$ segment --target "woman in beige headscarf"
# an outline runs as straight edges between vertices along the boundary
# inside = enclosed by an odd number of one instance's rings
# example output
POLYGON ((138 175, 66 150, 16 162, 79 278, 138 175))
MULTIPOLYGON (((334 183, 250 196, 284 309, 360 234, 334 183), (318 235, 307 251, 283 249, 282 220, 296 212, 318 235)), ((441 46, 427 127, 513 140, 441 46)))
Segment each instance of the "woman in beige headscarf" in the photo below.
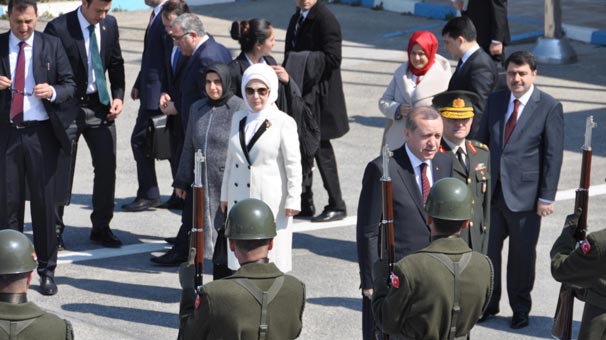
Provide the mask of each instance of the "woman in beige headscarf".
MULTIPOLYGON (((235 113, 232 122, 221 192, 221 207, 228 210, 237 202, 246 198, 256 198, 262 200, 270 206, 276 219, 277 235, 274 240, 274 246, 269 256, 281 271, 286 272, 292 270, 292 217, 299 212, 302 176, 298 134, 295 120, 278 109, 275 104, 278 94, 278 79, 275 72, 270 66, 263 64, 250 65, 243 75, 241 90, 245 97, 246 110, 235 113)), ((228 255, 228 264, 230 269, 235 270, 240 266, 231 250, 228 255)))

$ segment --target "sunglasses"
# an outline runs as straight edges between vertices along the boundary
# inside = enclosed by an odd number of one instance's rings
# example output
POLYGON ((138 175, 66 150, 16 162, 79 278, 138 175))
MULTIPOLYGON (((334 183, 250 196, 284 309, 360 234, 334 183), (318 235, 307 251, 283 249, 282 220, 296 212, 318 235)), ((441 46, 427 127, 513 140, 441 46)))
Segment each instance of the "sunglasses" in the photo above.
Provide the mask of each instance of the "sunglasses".
POLYGON ((255 92, 260 96, 265 96, 269 93, 269 89, 264 87, 261 87, 256 89, 248 87, 245 88, 246 95, 251 96, 253 96, 255 92))

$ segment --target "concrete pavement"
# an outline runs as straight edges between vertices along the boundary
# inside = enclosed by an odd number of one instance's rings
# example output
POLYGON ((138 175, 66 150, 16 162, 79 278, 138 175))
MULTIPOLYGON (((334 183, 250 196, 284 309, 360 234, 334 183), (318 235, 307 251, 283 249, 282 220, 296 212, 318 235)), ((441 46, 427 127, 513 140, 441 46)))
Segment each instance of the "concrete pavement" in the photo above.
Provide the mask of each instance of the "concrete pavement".
MULTIPOLYGON (((179 286, 175 268, 154 267, 149 260, 149 251, 166 248, 161 238, 174 235, 179 225, 179 214, 163 210, 134 213, 120 212, 120 205, 131 200, 137 189, 135 164, 130 149, 130 136, 139 103, 126 99, 124 111, 118 122, 118 170, 116 194, 116 213, 111 227, 125 243, 123 250, 105 250, 89 242, 92 182, 92 167, 87 145, 80 145, 75 179, 73 204, 66 209, 65 218, 68 227, 65 234, 68 251, 61 253, 62 262, 57 269, 58 296, 50 297, 40 295, 35 284, 30 291, 30 300, 73 321, 77 339, 174 339, 177 335, 179 286)), ((544 220, 538 248, 537 281, 533 294, 534 304, 529 328, 517 331, 509 329, 508 322, 511 312, 504 297, 501 304, 501 316, 475 328, 471 336, 476 339, 548 339, 559 285, 550 277, 548 252, 573 204, 571 191, 578 186, 580 151, 585 116, 593 114, 599 126, 594 133, 594 154, 589 222, 594 230, 605 226, 606 217, 599 210, 606 205, 604 182, 606 174, 606 98, 606 61, 603 57, 604 48, 581 43, 572 42, 579 56, 579 63, 562 66, 539 66, 538 86, 563 102, 565 113, 565 153, 556 213, 544 220)), ((423 28, 438 34, 444 24, 440 21, 343 5, 329 5, 342 25, 344 39, 342 73, 352 131, 335 143, 343 191, 350 216, 356 216, 358 198, 364 165, 378 155, 384 119, 376 106, 396 67, 405 59, 404 46, 411 32, 423 28)), ((361 339, 361 309, 355 239, 355 217, 341 223, 319 226, 298 222, 293 244, 293 273, 307 284, 307 302, 301 339, 361 339)), ((281 61, 286 24, 294 9, 293 2, 280 0, 258 0, 193 8, 202 17, 210 32, 236 55, 240 47, 228 35, 231 20, 264 16, 276 26, 277 41, 274 56, 281 61)), ((115 12, 121 29, 121 43, 126 64, 128 93, 138 72, 145 26, 149 12, 115 12)), ((171 176, 167 162, 159 162, 157 167, 161 191, 165 200, 170 193, 171 176)), ((321 209, 327 199, 317 174, 314 186, 317 208, 321 209)), ((519 49, 531 50, 532 43, 510 46, 509 52, 519 49)), ((575 328, 579 325, 582 305, 578 304, 575 313, 575 328)), ((517 25, 512 29, 521 34, 534 27, 517 25)), ((8 28, 7 21, 0 21, 0 31, 8 28)), ((38 29, 42 30, 44 23, 39 21, 38 29)), ((448 56, 442 47, 438 53, 448 56)))

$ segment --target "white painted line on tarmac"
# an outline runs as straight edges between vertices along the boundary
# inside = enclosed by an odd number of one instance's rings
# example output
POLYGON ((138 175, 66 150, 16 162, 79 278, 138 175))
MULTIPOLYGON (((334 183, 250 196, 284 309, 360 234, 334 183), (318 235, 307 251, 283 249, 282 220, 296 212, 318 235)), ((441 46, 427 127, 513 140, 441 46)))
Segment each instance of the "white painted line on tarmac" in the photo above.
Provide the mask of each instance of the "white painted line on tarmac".
MULTIPOLYGON (((164 250, 169 249, 169 245, 163 241, 145 241, 142 243, 127 245, 120 248, 101 248, 92 250, 76 252, 65 251, 59 252, 58 264, 69 264, 86 261, 117 257, 164 250)), ((293 227, 293 232, 307 232, 341 227, 352 226, 356 225, 357 216, 349 216, 344 219, 339 221, 323 223, 313 223, 310 221, 295 220, 293 227)), ((556 195, 556 201, 570 200, 575 198, 575 189, 558 191, 556 195)), ((606 184, 591 186, 588 194, 591 196, 606 195, 606 184)))
POLYGON ((168 250, 168 244, 163 241, 148 241, 141 243, 128 245, 117 248, 102 248, 77 252, 63 251, 58 254, 58 264, 69 264, 79 262, 109 258, 117 257, 121 256, 138 254, 148 252, 159 251, 164 249, 168 250))

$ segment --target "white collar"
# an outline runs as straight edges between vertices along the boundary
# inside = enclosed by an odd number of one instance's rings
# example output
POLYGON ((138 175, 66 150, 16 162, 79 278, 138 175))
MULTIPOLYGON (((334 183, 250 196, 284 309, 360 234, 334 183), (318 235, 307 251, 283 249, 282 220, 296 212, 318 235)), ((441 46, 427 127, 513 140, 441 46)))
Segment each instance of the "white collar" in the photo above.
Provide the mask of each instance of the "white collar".
MULTIPOLYGON (((23 40, 21 40, 15 36, 13 32, 11 31, 9 35, 9 44, 17 47, 18 50, 19 48, 19 43, 23 40)), ((33 48, 34 35, 36 32, 34 31, 30 36, 28 39, 24 40, 28 46, 32 47, 33 48)))
POLYGON ((463 64, 468 60, 470 56, 478 50, 480 49, 480 46, 476 43, 466 51, 461 58, 461 63, 463 64))
POLYGON ((459 148, 462 150, 463 154, 467 155, 465 144, 465 140, 460 144, 456 144, 447 139, 443 137, 443 139, 448 146, 449 146, 453 153, 456 153, 459 148))
POLYGON ((414 169, 415 169, 420 166, 421 163, 424 163, 428 165, 429 166, 431 166, 431 160, 422 161, 412 152, 408 146, 407 142, 405 145, 405 149, 409 158, 410 161, 413 168, 414 169))
POLYGON ((523 106, 525 106, 529 100, 531 96, 534 91, 534 84, 532 84, 528 91, 523 95, 519 98, 516 98, 510 91, 510 98, 509 103, 511 103, 516 99, 518 99, 523 106))

